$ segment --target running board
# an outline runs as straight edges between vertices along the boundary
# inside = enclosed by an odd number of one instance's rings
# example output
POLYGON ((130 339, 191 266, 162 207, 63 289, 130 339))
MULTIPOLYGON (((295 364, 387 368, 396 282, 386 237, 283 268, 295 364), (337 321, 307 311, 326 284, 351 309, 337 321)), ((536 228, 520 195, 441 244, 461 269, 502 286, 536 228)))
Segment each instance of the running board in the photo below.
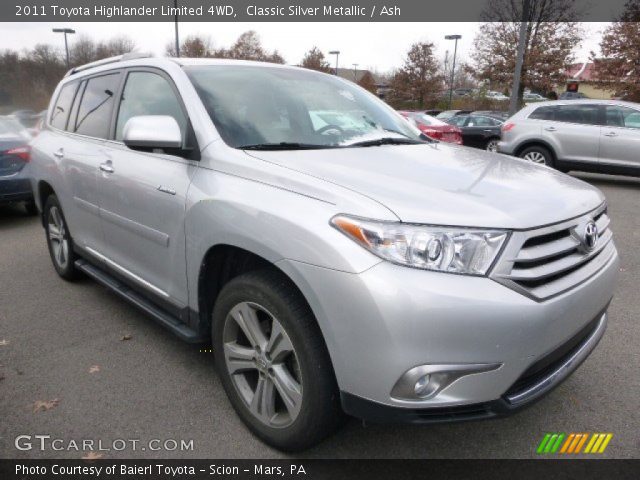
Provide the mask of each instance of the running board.
POLYGON ((195 331, 186 325, 177 318, 151 302, 144 297, 103 270, 95 266, 83 259, 77 259, 74 264, 76 268, 134 305, 146 313, 163 326, 185 341, 191 343, 199 343, 206 340, 195 331))

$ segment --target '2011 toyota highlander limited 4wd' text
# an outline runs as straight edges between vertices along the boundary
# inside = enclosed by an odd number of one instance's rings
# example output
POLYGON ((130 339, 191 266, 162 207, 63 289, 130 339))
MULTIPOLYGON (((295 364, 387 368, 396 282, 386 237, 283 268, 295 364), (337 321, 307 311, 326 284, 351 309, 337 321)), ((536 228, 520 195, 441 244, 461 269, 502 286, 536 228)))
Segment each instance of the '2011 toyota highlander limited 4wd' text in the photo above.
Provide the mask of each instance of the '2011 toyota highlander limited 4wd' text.
POLYGON ((343 79, 298 68, 237 61, 145 58, 133 55, 110 59, 71 70, 55 91, 44 128, 32 145, 33 184, 55 270, 67 280, 82 272, 110 287, 187 341, 212 339, 217 369, 225 389, 238 414, 255 434, 273 446, 294 451, 315 444, 339 425, 343 412, 369 420, 425 422, 482 418, 506 414, 532 403, 567 377, 586 358, 603 335, 619 263, 602 194, 590 185, 532 162, 431 141, 376 97, 343 79))

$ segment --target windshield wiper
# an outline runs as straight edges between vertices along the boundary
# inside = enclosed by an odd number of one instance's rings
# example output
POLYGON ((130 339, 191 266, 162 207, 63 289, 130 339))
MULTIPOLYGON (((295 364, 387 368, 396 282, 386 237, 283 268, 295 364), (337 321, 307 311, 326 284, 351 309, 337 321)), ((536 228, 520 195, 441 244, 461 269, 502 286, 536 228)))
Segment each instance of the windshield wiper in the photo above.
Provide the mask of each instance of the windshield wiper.
POLYGON ((343 147, 368 147, 372 146, 393 145, 406 145, 421 144, 426 143, 421 141, 415 140, 405 137, 401 138, 395 137, 383 137, 381 138, 361 141, 346 145, 343 147))
POLYGON ((277 143, 266 143, 245 145, 237 147, 238 149, 245 150, 307 150, 318 149, 337 148, 333 145, 311 144, 292 142, 281 142, 277 143))

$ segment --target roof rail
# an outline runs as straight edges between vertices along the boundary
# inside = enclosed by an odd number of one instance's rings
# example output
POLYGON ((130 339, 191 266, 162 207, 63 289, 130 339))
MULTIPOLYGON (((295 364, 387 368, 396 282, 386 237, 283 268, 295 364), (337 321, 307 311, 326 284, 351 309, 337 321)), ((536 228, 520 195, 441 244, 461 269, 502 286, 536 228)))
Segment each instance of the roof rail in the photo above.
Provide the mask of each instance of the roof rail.
POLYGON ((86 70, 100 66, 117 62, 136 59, 141 58, 146 58, 153 57, 153 55, 149 53, 130 52, 124 54, 103 59, 92 62, 70 69, 65 76, 67 76, 86 70))

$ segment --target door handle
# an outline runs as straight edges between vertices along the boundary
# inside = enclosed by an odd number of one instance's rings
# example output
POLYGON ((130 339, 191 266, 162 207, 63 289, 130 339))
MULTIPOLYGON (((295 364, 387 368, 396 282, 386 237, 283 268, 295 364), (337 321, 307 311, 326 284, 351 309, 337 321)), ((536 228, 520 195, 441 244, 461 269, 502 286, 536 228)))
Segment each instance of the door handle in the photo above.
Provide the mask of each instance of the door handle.
POLYGON ((491 133, 494 131, 490 129, 484 129, 483 131, 486 132, 491 133))
POLYGON ((56 158, 61 159, 64 157, 64 152, 63 148, 60 148, 55 152, 53 154, 56 158))
POLYGON ((163 193, 165 193, 171 195, 176 195, 176 191, 173 189, 172 188, 161 185, 158 185, 157 190, 163 193))
POLYGON ((543 129, 550 132, 554 132, 558 130, 554 127, 546 127, 543 129))
POLYGON ((112 173, 115 171, 113 167, 108 163, 102 163, 104 164, 100 164, 99 169, 104 172, 108 173, 112 173))
POLYGON ((618 135, 617 133, 613 132, 607 132, 609 133, 605 133, 604 136, 611 137, 617 137, 618 135))

